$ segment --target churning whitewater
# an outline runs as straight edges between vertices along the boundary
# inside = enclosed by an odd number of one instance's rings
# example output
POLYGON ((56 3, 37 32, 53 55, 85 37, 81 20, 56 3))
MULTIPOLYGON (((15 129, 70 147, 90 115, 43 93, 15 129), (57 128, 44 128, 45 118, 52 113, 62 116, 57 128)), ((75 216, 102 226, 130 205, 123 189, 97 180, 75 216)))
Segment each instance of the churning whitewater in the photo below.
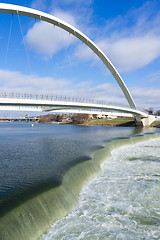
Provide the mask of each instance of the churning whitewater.
POLYGON ((101 174, 96 177, 83 187, 82 191, 80 193, 79 203, 72 213, 54 223, 46 234, 41 237, 41 240, 62 239, 60 240, 91 239, 107 239, 122 239, 131 240, 144 239, 148 240, 153 239, 160 239, 160 138, 155 139, 129 146, 123 146, 112 151, 112 156, 106 159, 106 161, 101 165, 102 170, 101 174))

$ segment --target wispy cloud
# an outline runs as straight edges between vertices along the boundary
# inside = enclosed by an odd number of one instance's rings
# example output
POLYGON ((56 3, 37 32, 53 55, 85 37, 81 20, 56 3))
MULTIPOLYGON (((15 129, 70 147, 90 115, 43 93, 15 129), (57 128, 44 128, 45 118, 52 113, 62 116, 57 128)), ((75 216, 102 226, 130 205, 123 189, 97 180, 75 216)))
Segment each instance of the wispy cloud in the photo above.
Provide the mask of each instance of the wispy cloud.
MULTIPOLYGON (((68 47, 76 42, 76 38, 70 35, 65 31, 57 27, 53 28, 53 26, 44 22, 38 22, 33 25, 33 27, 29 29, 25 37, 27 44, 29 44, 30 48, 45 57, 52 57, 56 53, 68 47)), ((41 10, 49 10, 48 12, 52 15, 61 19, 84 32, 90 32, 90 28, 87 25, 89 24, 92 13, 91 4, 92 6, 92 0, 88 1, 82 0, 81 1, 77 0, 60 0, 62 1, 56 0, 52 1, 52 0, 47 1, 45 0, 39 0, 41 1, 34 0, 31 5, 33 8, 41 10)))
POLYGON ((95 99, 104 100, 110 102, 119 102, 119 99, 123 99, 122 103, 124 100, 123 94, 121 92, 118 87, 116 88, 111 84, 107 83, 98 85, 99 86, 92 86, 92 83, 88 81, 85 81, 81 83, 77 84, 67 79, 57 79, 49 77, 41 77, 34 75, 26 75, 19 72, 10 71, 4 70, 0 70, 0 85, 1 91, 13 91, 33 93, 42 94, 50 94, 62 96, 74 97, 90 99, 95 99))
POLYGON ((160 83, 160 71, 156 72, 155 72, 149 75, 148 77, 148 81, 151 83, 160 83))
MULTIPOLYGON (((57 52, 68 47, 76 41, 74 37, 63 30, 48 23, 42 22, 38 22, 33 25, 33 27, 29 29, 27 34, 25 38, 27 43, 30 45, 31 49, 35 50, 37 53, 42 54, 46 57, 51 57, 57 52)), ((74 17, 70 14, 57 9, 53 12, 53 15, 62 19, 75 26, 76 26, 76 23, 74 17)))
POLYGON ((31 8, 39 10, 44 11, 47 9, 47 0, 34 0, 31 4, 31 8))
POLYGON ((159 106, 160 98, 159 89, 153 87, 151 88, 143 87, 145 88, 135 88, 131 89, 131 92, 134 99, 137 104, 138 107, 144 108, 148 109, 146 108, 153 107, 155 109, 160 109, 160 104, 159 106))
MULTIPOLYGON (((153 0, 152 2, 148 2, 138 9, 131 10, 126 16, 119 16, 115 19, 107 20, 104 26, 98 28, 92 29, 92 35, 95 36, 94 39, 97 44, 104 52, 118 69, 121 73, 122 72, 132 71, 143 67, 150 63, 156 59, 160 56, 160 29, 159 25, 160 19, 160 11, 156 11, 156 14, 154 14, 154 9, 155 5, 153 0)), ((76 51, 76 56, 80 59, 84 61, 92 60, 96 61, 94 55, 86 48, 81 48, 80 46, 79 51, 76 51)))
POLYGON ((106 52, 109 57, 114 64, 119 70, 121 72, 131 71, 145 66, 160 56, 160 36, 154 36, 149 33, 145 35, 140 37, 139 36, 135 37, 123 38, 115 40, 114 42, 108 41, 108 39, 98 42, 98 44, 104 52, 106 52))
POLYGON ((1 90, 4 89, 11 91, 22 91, 32 93, 36 92, 38 94, 42 93, 55 94, 57 93, 57 91, 64 89, 70 86, 72 82, 70 80, 66 79, 56 79, 49 77, 41 77, 34 75, 25 75, 19 72, 10 71, 4 70, 0 70, 0 84, 1 90))
MULTIPOLYGON (((125 98, 119 88, 114 86, 114 85, 109 83, 101 84, 97 86, 92 86, 91 82, 87 81, 81 82, 83 83, 76 84, 70 80, 66 79, 57 79, 49 77, 41 77, 34 75, 25 75, 19 72, 0 70, 0 85, 1 91, 20 92, 34 93, 41 94, 50 94, 69 97, 74 97, 88 99, 95 99, 105 101, 111 104, 122 105, 124 104, 127 105, 127 102, 125 98)), ((131 91, 133 97, 138 107, 145 108, 154 107, 155 109, 159 109, 159 105, 160 99, 159 89, 155 88, 149 88, 146 87, 142 88, 132 88, 131 91)))
MULTIPOLYGON (((55 0, 53 1, 49 1, 52 10, 52 14, 67 22, 81 30, 97 43, 97 44, 104 52, 121 73, 122 72, 132 71, 143 67, 160 57, 160 29, 159 25, 160 19, 160 11, 158 11, 157 1, 148 1, 138 9, 132 9, 124 16, 119 16, 114 19, 105 19, 103 26, 93 26, 91 22, 92 17, 92 1, 83 1, 63 0, 61 1, 55 0), (68 8, 70 5, 70 10, 68 13, 68 8)), ((38 22, 29 30, 26 36, 26 40, 33 50, 46 56, 52 57, 57 52, 74 44, 76 41, 74 37, 70 36, 64 31, 58 28, 52 29, 52 26, 43 22, 38 22)), ((76 45, 75 54, 77 60, 86 61, 96 61, 98 60, 88 48, 80 45, 76 45)), ((44 6, 47 4, 45 0, 40 0, 40 6, 44 6)), ((35 0, 32 5, 39 2, 35 0)))

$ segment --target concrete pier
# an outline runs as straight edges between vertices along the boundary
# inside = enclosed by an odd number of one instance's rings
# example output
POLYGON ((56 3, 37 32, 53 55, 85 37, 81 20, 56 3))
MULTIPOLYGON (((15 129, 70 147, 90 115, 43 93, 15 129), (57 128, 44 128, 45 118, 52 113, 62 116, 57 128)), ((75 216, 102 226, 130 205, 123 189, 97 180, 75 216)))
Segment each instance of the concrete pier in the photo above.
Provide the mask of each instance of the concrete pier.
POLYGON ((151 124, 152 123, 156 120, 156 116, 152 115, 148 115, 148 117, 146 118, 142 118, 141 120, 144 127, 149 127, 151 124))
POLYGON ((156 120, 156 116, 152 115, 148 115, 147 117, 140 118, 140 116, 137 117, 136 115, 136 126, 148 127, 156 120))

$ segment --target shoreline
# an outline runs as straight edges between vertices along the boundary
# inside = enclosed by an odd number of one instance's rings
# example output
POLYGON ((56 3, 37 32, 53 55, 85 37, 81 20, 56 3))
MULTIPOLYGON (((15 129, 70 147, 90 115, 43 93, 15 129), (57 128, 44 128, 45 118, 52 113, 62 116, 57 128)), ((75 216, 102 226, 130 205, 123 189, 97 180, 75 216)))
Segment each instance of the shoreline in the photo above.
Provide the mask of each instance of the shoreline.
MULTIPOLYGON (((127 118, 118 118, 114 119, 93 119, 86 121, 83 123, 76 123, 76 124, 71 121, 63 121, 59 122, 55 121, 44 121, 46 122, 36 121, 37 122, 35 123, 48 124, 71 124, 81 126, 114 126, 121 127, 136 127, 135 122, 133 119, 127 118)), ((149 126, 152 127, 160 128, 160 121, 155 121, 149 126)), ((0 120, 0 123, 7 123, 14 122, 14 120, 0 120)), ((28 122, 27 120, 25 121, 24 120, 21 122, 28 122)), ((35 121, 29 121, 34 123, 35 121)), ((136 126, 139 127, 141 126, 136 126)))
POLYGON ((106 159, 112 155, 112 151, 123 146, 132 145, 137 143, 160 137, 159 133, 150 134, 146 133, 147 134, 134 135, 129 138, 114 139, 110 141, 105 142, 103 147, 93 152, 91 160, 87 160, 72 167, 64 174, 61 185, 54 188, 48 190, 38 195, 33 198, 28 200, 9 212, 1 218, 0 225, 0 238, 4 240, 10 240, 8 239, 17 240, 26 239, 26 240, 39 238, 50 226, 52 224, 59 219, 69 214, 74 208, 77 204, 79 199, 79 193, 84 185, 101 171, 101 165, 106 159), (17 232, 17 226, 19 227, 17 232), (28 232, 31 234, 28 236, 28 232))

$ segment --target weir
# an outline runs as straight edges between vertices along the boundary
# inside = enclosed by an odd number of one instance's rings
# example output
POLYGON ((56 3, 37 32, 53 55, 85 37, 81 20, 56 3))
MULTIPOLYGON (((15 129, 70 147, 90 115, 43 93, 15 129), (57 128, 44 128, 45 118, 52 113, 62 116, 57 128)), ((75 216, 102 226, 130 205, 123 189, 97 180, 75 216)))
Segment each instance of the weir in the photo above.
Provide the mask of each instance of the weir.
POLYGON ((61 185, 54 188, 48 190, 28 200, 20 205, 14 208, 10 211, 0 218, 0 239, 7 240, 25 240, 36 239, 40 237, 50 226, 54 222, 59 219, 67 215, 76 205, 79 197, 79 193, 82 188, 82 186, 100 171, 100 166, 103 161, 107 159, 107 157, 111 156, 113 150, 122 146, 129 145, 160 137, 160 134, 152 134, 136 135, 130 138, 126 138, 116 139, 112 141, 105 143, 103 147, 93 152, 92 159, 83 162, 78 164, 70 169, 63 177, 61 185))

